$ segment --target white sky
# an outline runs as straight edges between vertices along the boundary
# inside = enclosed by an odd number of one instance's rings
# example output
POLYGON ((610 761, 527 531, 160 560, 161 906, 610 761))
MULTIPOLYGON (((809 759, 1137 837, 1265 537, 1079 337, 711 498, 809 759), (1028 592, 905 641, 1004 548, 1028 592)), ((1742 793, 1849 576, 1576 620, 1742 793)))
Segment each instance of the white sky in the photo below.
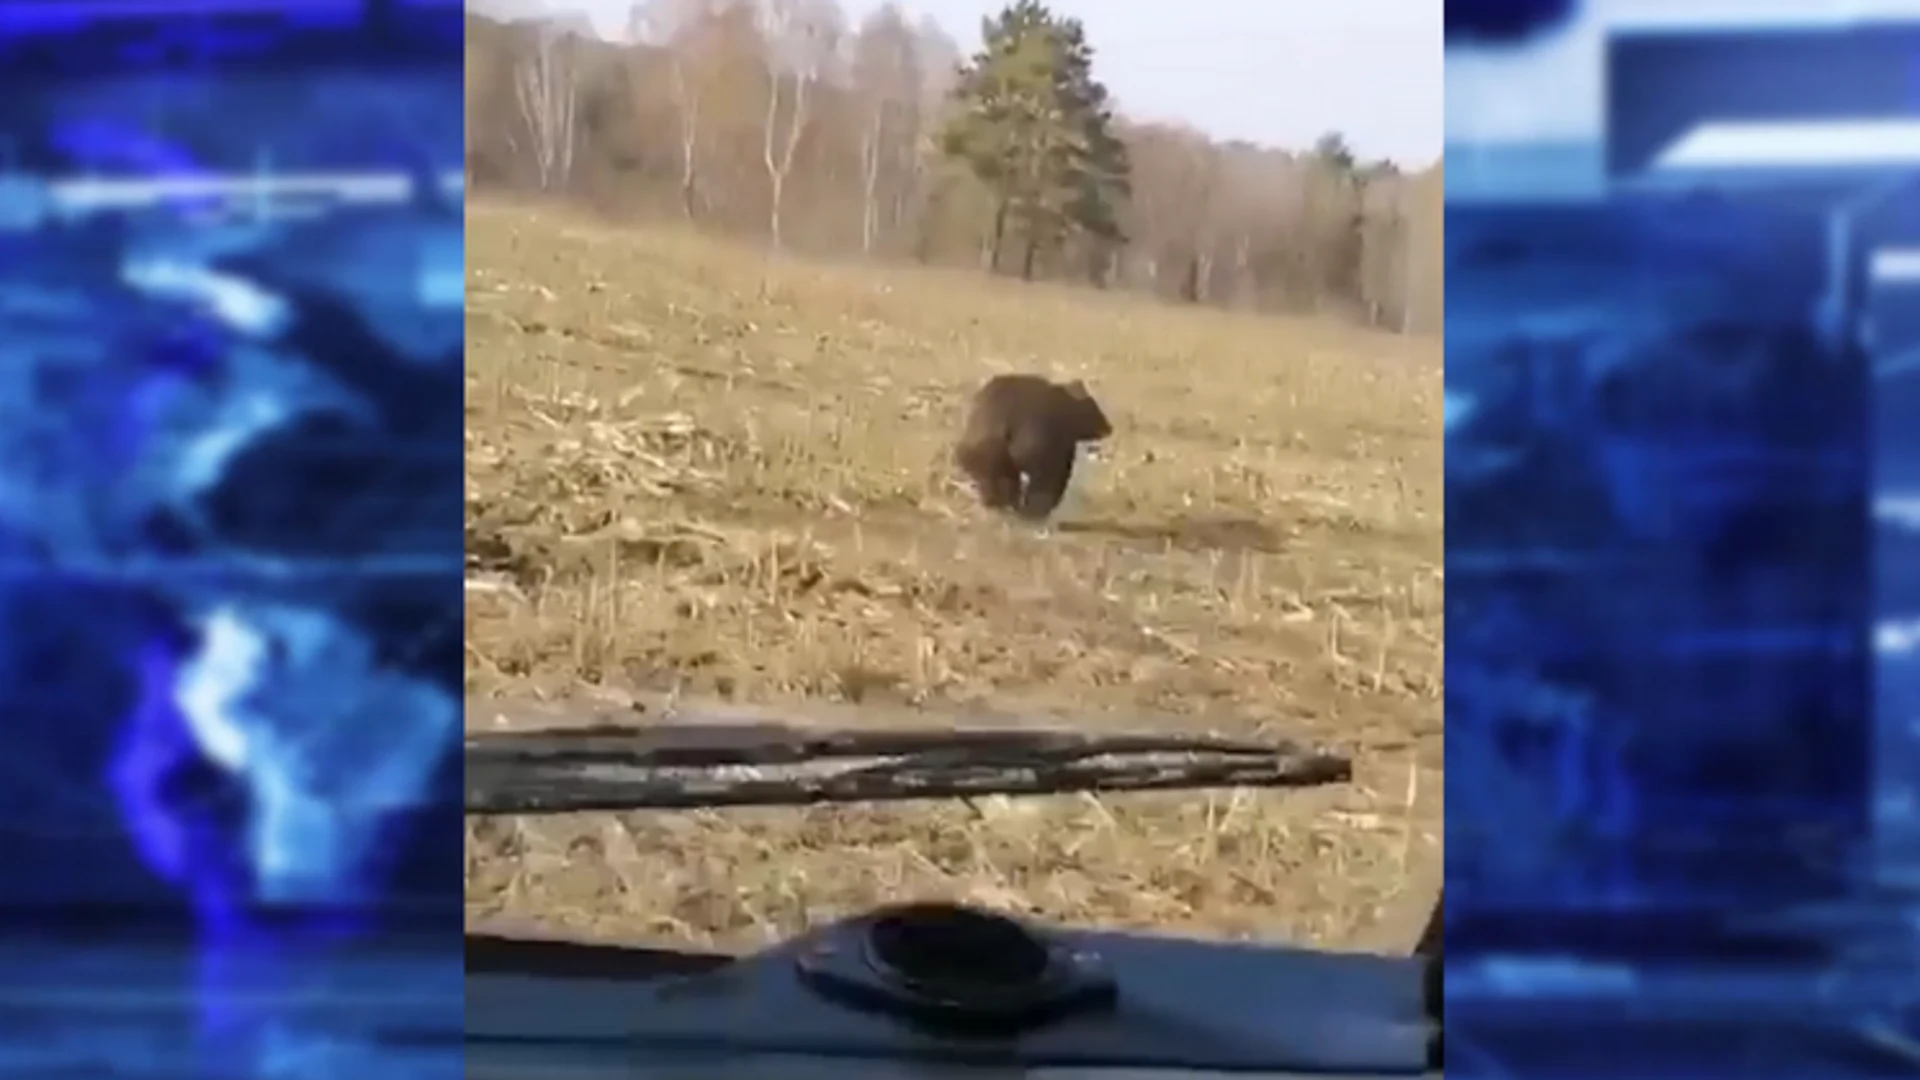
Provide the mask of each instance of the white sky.
MULTIPOLYGON (((1219 138, 1238 138, 1302 150, 1328 130, 1340 130, 1361 157, 1387 157, 1421 167, 1439 156, 1443 139, 1442 1, 1433 0, 1051 0, 1055 12, 1080 17, 1097 52, 1096 69, 1130 117, 1184 120, 1219 138)), ((1001 8, 1002 0, 900 0, 909 17, 931 16, 969 52, 977 42, 980 18, 1001 8)), ((605 37, 623 37, 631 0, 496 0, 475 6, 526 13, 540 11, 585 13, 605 37)), ((841 0, 853 23, 877 6, 880 0, 841 0)))

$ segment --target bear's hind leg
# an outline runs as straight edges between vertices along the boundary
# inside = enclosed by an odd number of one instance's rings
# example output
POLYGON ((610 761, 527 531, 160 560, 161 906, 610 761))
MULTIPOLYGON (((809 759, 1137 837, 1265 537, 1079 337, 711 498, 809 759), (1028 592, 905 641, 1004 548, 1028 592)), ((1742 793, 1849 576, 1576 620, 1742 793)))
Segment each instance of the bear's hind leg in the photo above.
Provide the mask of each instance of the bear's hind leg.
POLYGON ((994 510, 1004 510, 1015 506, 1021 498, 1021 473, 1011 462, 1001 462, 991 471, 984 471, 975 478, 976 487, 983 507, 994 510))
POLYGON ((1069 443, 1064 450, 1047 454, 1034 464, 1027 476, 1026 488, 1018 509, 1020 517, 1036 521, 1046 519, 1062 502, 1069 485, 1074 465, 1074 447, 1069 443))

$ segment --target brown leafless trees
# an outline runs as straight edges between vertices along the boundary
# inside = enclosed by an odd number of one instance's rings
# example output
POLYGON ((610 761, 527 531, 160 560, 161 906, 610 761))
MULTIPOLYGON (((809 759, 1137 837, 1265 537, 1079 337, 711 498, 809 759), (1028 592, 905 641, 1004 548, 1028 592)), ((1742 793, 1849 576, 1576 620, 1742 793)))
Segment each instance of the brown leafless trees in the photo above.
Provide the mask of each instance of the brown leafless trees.
POLYGON ((809 105, 816 84, 826 76, 840 53, 839 10, 824 0, 761 0, 757 7, 766 55, 765 67, 766 101, 762 133, 762 163, 768 178, 768 235, 775 248, 783 244, 782 211, 796 153, 810 121, 809 105))
MULTIPOLYGON (((646 0, 633 12, 630 41, 623 44, 544 33, 538 25, 469 18, 468 79, 469 169, 477 188, 514 188, 585 200, 624 214, 680 217, 796 250, 915 258, 934 263, 978 266, 990 247, 995 205, 991 193, 934 148, 961 48, 911 11, 911 0, 873 10, 849 31, 832 0, 646 0)), ((1119 127, 1132 163, 1131 193, 1120 213, 1125 246, 1104 256, 1102 282, 1183 302, 1258 310, 1335 313, 1390 329, 1434 333, 1442 326, 1440 169, 1396 170, 1354 161, 1341 144, 1286 149, 1220 142, 1191 127, 1126 122, 1119 127)), ((1086 278, 1083 262, 1042 260, 1037 276, 1086 278)), ((1097 46, 1097 14, 1086 26, 1097 46)))
POLYGON ((927 74, 923 66, 922 47, 898 6, 886 3, 863 21, 852 44, 848 84, 853 108, 857 114, 861 193, 860 244, 862 253, 873 254, 884 230, 891 233, 903 224, 917 179, 928 108, 936 103, 929 96, 927 74))
POLYGON ((536 26, 529 48, 515 58, 512 70, 515 97, 522 125, 514 146, 534 165, 540 191, 551 192, 563 189, 571 171, 575 146, 575 122, 578 88, 569 43, 557 27, 536 26))

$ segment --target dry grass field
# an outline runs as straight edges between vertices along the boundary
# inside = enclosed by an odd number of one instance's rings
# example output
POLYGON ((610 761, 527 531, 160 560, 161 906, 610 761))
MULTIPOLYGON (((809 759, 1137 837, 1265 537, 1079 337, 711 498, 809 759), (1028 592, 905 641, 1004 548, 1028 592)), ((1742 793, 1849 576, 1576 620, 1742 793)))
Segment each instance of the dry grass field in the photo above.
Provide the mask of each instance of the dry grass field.
POLYGON ((1222 792, 469 821, 468 917, 508 920, 594 937, 747 948, 831 915, 906 897, 960 898, 1052 919, 1392 951, 1408 949, 1438 888, 1441 857, 1442 385, 1439 345, 1326 325, 1159 306, 1141 299, 932 271, 790 262, 668 231, 633 231, 556 211, 475 203, 468 213, 468 725, 507 724, 525 702, 727 702, 835 723, 938 724, 987 711, 1075 724, 1285 735, 1326 743, 1355 756, 1354 784, 1289 793, 1222 792), (947 462, 966 394, 989 374, 1013 369, 1087 379, 1118 429, 1045 530, 997 519, 977 509, 947 462))

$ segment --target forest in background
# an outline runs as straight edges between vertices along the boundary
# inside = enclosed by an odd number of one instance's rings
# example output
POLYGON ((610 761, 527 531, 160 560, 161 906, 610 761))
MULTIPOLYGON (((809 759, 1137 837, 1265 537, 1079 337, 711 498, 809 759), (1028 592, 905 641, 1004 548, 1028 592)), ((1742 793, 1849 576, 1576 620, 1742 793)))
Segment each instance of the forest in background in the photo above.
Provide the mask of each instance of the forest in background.
POLYGON ((1398 332, 1437 334, 1443 322, 1443 167, 1359 160, 1336 130, 1304 149, 1216 140, 1194 127, 1129 119, 1098 79, 1097 26, 1058 16, 1036 0, 1013 0, 966 49, 935 24, 891 3, 852 25, 833 0, 651 0, 633 10, 628 45, 600 40, 582 20, 499 20, 469 12, 466 61, 467 175, 474 190, 576 201, 620 217, 673 218, 802 253, 901 259, 1144 292, 1166 300, 1264 312, 1331 315, 1398 332))

